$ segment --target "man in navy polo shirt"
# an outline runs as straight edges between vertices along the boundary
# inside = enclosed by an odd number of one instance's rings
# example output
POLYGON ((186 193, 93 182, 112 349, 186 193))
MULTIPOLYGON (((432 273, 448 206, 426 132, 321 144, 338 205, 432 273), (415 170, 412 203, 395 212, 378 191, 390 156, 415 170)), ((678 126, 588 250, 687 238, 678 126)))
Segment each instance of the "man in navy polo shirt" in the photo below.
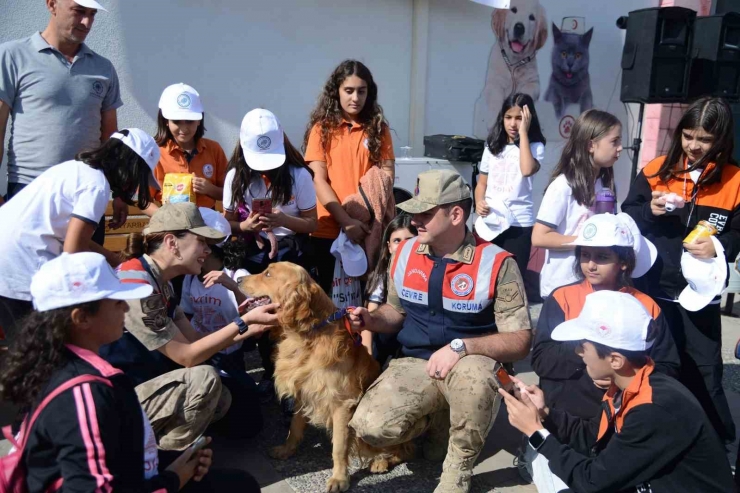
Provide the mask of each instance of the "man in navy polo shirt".
POLYGON ((354 329, 396 334, 404 357, 394 359, 361 400, 350 424, 360 438, 373 446, 384 447, 409 442, 429 429, 434 431, 424 445, 424 455, 431 459, 445 457, 442 476, 435 493, 465 493, 469 491, 473 467, 493 423, 500 404, 495 373, 500 365, 522 359, 528 354, 531 338, 531 325, 522 278, 512 255, 490 243, 477 243, 465 226, 473 204, 470 191, 458 173, 450 170, 434 170, 419 174, 416 197, 397 206, 412 215, 412 223, 418 230, 418 237, 401 243, 390 264, 387 303, 371 313, 363 308, 356 309, 351 317, 354 329))
MULTIPOLYGON (((46 29, 29 37, 0 45, 0 142, 4 142, 8 118, 12 118, 8 151, 8 184, 7 199, 11 198, 44 171, 55 165, 74 158, 77 153, 96 148, 117 130, 117 108, 122 106, 118 76, 111 62, 90 49, 84 42, 91 29, 97 12, 104 9, 96 0, 45 0, 51 16, 46 29)), ((116 227, 126 221, 127 208, 123 201, 117 199, 114 203, 114 220, 110 225, 116 227)), ((94 239, 102 244, 105 229, 99 228, 94 239)), ((4 150, 0 145, 0 160, 4 150)))

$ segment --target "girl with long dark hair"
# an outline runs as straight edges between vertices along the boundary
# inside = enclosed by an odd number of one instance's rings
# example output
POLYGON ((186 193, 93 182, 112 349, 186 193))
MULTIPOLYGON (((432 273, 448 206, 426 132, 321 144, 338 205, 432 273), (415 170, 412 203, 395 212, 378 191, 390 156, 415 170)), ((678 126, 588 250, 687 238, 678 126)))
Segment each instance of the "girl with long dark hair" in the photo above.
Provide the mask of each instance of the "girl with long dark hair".
POLYGON ((96 150, 79 154, 75 160, 64 162, 47 170, 0 208, 0 227, 5 235, 0 245, 0 271, 4 272, 0 279, 0 324, 11 343, 20 319, 32 310, 30 288, 31 278, 43 263, 58 256, 63 252, 69 253, 93 251, 103 254, 114 267, 120 262, 118 255, 105 249, 92 241, 93 234, 105 213, 110 197, 119 198, 128 204, 146 208, 150 202, 150 185, 156 185, 152 172, 160 154, 153 139, 141 129, 127 129, 113 134, 109 140, 96 150))
POLYGON ((635 179, 621 209, 632 216, 646 235, 658 247, 659 259, 639 285, 658 302, 667 317, 682 358, 681 379, 701 403, 720 437, 727 443, 735 438, 735 427, 722 386, 721 325, 719 298, 697 311, 689 311, 678 303, 678 296, 688 284, 681 271, 681 258, 685 250, 698 259, 714 258, 721 247, 728 261, 734 260, 740 251, 740 172, 733 158, 734 142, 734 128, 732 111, 728 103, 720 98, 704 97, 691 104, 678 123, 667 155, 656 158, 645 166, 635 179), (684 239, 700 221, 705 221, 716 229, 716 236, 701 238, 691 243, 684 243, 684 239))
MULTIPOLYGON (((380 256, 375 267, 368 277, 366 285, 365 296, 368 301, 367 306, 369 311, 373 311, 386 302, 387 296, 388 273, 391 259, 402 241, 415 237, 417 233, 416 227, 411 224, 411 215, 402 212, 390 222, 383 233, 380 256)), ((387 358, 393 355, 398 346, 395 340, 395 335, 378 334, 378 338, 374 338, 372 332, 364 330, 361 334, 363 344, 382 365, 387 358)))
POLYGON ((613 167, 622 151, 621 136, 622 127, 619 120, 609 113, 598 110, 588 110, 579 116, 572 129, 570 137, 563 150, 559 162, 554 170, 542 201, 532 233, 532 246, 546 249, 546 259, 540 275, 540 293, 543 298, 549 296, 553 289, 576 281, 572 269, 573 245, 568 245, 575 240, 582 224, 593 214, 597 194, 605 189, 616 197, 613 167))
POLYGON ((497 120, 488 137, 480 166, 480 173, 475 191, 476 211, 479 217, 475 224, 476 234, 515 255, 521 274, 525 274, 530 255, 532 228, 534 221, 532 194, 533 176, 540 168, 544 156, 546 140, 541 130, 533 99, 528 94, 516 93, 505 99, 497 120))
POLYGON ((312 112, 304 136, 303 146, 306 161, 314 172, 314 180, 318 202, 318 228, 312 235, 311 242, 319 283, 326 292, 330 294, 336 258, 330 252, 331 245, 338 235, 341 227, 353 243, 360 243, 369 232, 368 227, 360 221, 349 217, 341 205, 347 196, 358 192, 360 180, 372 166, 379 166, 393 178, 395 158, 388 123, 378 102, 378 88, 369 69, 358 60, 345 60, 334 70, 325 84, 316 106, 312 112))
POLYGON ((223 201, 226 219, 231 223, 233 233, 242 237, 248 234, 248 252, 244 267, 252 274, 260 273, 273 261, 288 261, 306 266, 305 248, 308 234, 316 230, 316 195, 313 182, 313 175, 300 154, 287 139, 276 116, 268 110, 256 109, 247 113, 241 124, 240 139, 229 162, 224 188, 223 201), (257 200, 268 200, 270 212, 260 211, 255 206, 257 200), (277 242, 277 254, 269 255, 274 246, 270 242, 269 233, 277 242))

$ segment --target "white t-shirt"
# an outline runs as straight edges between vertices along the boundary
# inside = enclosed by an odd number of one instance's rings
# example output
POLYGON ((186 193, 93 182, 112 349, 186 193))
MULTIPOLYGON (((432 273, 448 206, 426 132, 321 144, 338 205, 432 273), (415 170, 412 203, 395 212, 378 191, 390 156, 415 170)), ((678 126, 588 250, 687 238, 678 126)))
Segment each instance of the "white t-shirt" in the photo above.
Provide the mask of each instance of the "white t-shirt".
POLYGON ((110 187, 102 171, 96 170, 79 161, 68 161, 49 168, 0 208, 0 229, 4 237, 0 244, 0 296, 22 300, 31 300, 30 289, 31 278, 44 263, 61 255, 70 219, 76 217, 96 227, 104 214, 110 197, 110 187))
POLYGON ((368 298, 368 302, 371 302, 379 304, 383 304, 386 299, 386 287, 384 282, 379 282, 374 291, 372 292, 368 298))
MULTIPOLYGON (((572 194, 572 190, 566 179, 565 175, 559 175, 548 187, 543 198, 537 217, 537 222, 553 228, 559 234, 569 236, 577 235, 579 228, 594 212, 588 207, 577 203, 572 194)), ((578 279, 573 272, 574 264, 574 250, 553 250, 547 249, 545 262, 540 273, 540 293, 542 297, 548 296, 554 289, 577 281, 578 279)), ((603 189, 601 180, 597 179, 595 186, 595 192, 603 189)))
MULTIPOLYGON (((316 208, 316 194, 312 177, 306 169, 301 167, 290 166, 290 171, 294 181, 292 197, 287 204, 276 207, 288 216, 299 217, 301 212, 309 211, 316 208)), ((271 197, 263 180, 256 180, 249 184, 244 197, 244 203, 249 211, 252 207, 252 198, 260 198, 271 197)), ((232 185, 236 170, 232 169, 226 175, 223 191, 223 204, 226 211, 233 212, 237 209, 233 206, 232 185)), ((296 234, 287 228, 280 227, 273 230, 274 235, 278 238, 296 234)), ((260 233, 265 237, 266 233, 260 233)))
MULTIPOLYGON (((180 306, 185 313, 193 315, 191 322, 194 328, 202 334, 207 335, 221 329, 233 321, 238 315, 238 304, 234 293, 220 284, 215 284, 210 288, 206 289, 198 276, 189 275, 183 280, 182 294, 180 306)), ((232 279, 236 280, 249 274, 245 269, 233 271, 224 268, 224 272, 232 279)), ((228 354, 240 348, 241 342, 229 346, 221 353, 228 354)))
MULTIPOLYGON (((486 145, 480 165, 480 172, 488 175, 485 198, 489 206, 493 207, 502 200, 511 213, 512 218, 511 226, 524 227, 531 227, 534 223, 532 192, 533 176, 523 177, 520 165, 520 148, 513 144, 508 144, 499 155, 494 156, 486 145)), ((538 162, 543 163, 545 147, 541 142, 530 143, 530 149, 533 156, 538 162)), ((500 211, 503 217, 504 211, 500 211)))

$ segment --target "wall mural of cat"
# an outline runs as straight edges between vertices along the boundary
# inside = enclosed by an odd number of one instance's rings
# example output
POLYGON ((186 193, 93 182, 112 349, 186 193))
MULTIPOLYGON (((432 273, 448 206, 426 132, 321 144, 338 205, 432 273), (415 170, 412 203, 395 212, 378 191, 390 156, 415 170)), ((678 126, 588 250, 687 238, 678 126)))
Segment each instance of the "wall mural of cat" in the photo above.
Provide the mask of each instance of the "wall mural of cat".
POLYGON ((593 32, 593 27, 583 34, 563 32, 553 23, 552 27, 553 39, 553 48, 551 57, 552 73, 544 99, 552 103, 558 120, 564 116, 568 105, 572 104, 579 105, 581 113, 593 107, 593 97, 590 84, 589 65, 589 47, 593 32))

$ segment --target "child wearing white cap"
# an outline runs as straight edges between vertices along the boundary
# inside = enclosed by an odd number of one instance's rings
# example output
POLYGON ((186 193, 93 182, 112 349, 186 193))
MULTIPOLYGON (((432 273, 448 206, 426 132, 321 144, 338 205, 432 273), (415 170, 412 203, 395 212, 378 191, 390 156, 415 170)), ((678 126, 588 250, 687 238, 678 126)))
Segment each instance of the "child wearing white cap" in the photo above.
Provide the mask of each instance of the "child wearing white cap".
POLYGON ((210 470, 212 452, 207 448, 196 451, 189 449, 165 469, 160 461, 152 426, 143 412, 133 387, 121 371, 111 366, 98 355, 100 347, 122 337, 125 313, 130 309, 126 300, 138 300, 152 294, 152 286, 123 284, 102 256, 95 253, 63 254, 44 264, 33 277, 30 289, 36 311, 28 316, 17 339, 4 359, 3 371, 0 375, 0 392, 3 400, 12 402, 24 409, 39 409, 16 437, 16 450, 25 469, 26 492, 50 491, 52 484, 63 483, 65 490, 88 491, 176 492, 192 479, 201 480, 210 470))
MULTIPOLYGON (((247 113, 242 120, 239 141, 229 162, 223 193, 224 215, 231 225, 232 232, 247 244, 245 267, 251 274, 258 274, 264 271, 271 262, 289 261, 310 269, 308 256, 304 254, 309 234, 315 231, 317 226, 317 202, 313 179, 313 173, 306 164, 303 157, 287 138, 277 117, 269 110, 257 108, 247 113), (260 203, 265 205, 270 212, 256 206, 260 203)), ((271 397, 274 366, 272 355, 274 342, 265 334, 259 340, 259 348, 265 370, 260 387, 266 400, 271 397)))
POLYGON ((245 238, 250 235, 258 241, 250 241, 246 267, 253 275, 262 272, 271 262, 283 260, 301 264, 307 259, 302 255, 308 234, 314 232, 317 224, 316 197, 312 172, 307 166, 302 156, 288 140, 277 117, 270 111, 263 109, 255 109, 246 114, 241 124, 240 139, 229 162, 224 188, 223 200, 225 216, 231 224, 233 233, 245 238), (277 254, 270 255, 271 249, 269 233, 274 235, 273 241, 277 240, 277 254), (266 202, 268 211, 257 208, 257 201, 266 202))
POLYGON ((552 339, 569 345, 578 355, 591 379, 612 381, 603 401, 603 408, 598 415, 585 419, 546 404, 546 393, 535 386, 527 386, 515 378, 516 389, 512 395, 499 388, 506 403, 510 423, 528 437, 529 445, 548 460, 551 471, 565 483, 553 491, 563 491, 562 486, 581 492, 626 491, 665 493, 728 492, 734 491, 732 474, 723 446, 696 398, 675 379, 655 370, 655 365, 648 352, 654 344, 655 322, 640 300, 627 293, 603 290, 588 295, 578 317, 558 325, 552 333, 552 339))
POLYGON ((0 316, 0 325, 12 341, 18 319, 31 311, 30 279, 42 264, 64 253, 95 251, 105 255, 114 267, 120 260, 117 255, 104 249, 92 241, 92 236, 105 212, 111 196, 145 209, 151 201, 149 186, 156 183, 152 173, 159 157, 159 151, 153 139, 141 129, 128 129, 114 133, 108 141, 96 150, 79 154, 76 159, 59 164, 47 170, 0 208, 0 228, 5 238, 0 244, 0 316))
MULTIPOLYGON (((600 415, 604 390, 612 383, 608 381, 594 382, 585 369, 580 358, 574 351, 574 344, 553 340, 553 330, 561 323, 578 317, 589 294, 604 291, 617 291, 630 294, 644 307, 655 321, 655 343, 648 352, 655 362, 656 370, 676 377, 680 367, 680 360, 676 346, 661 310, 651 298, 632 287, 632 278, 644 275, 652 265, 657 255, 655 247, 641 235, 634 221, 626 214, 613 215, 608 213, 595 215, 585 222, 576 240, 571 243, 575 248, 574 276, 579 280, 575 283, 558 288, 545 300, 539 320, 532 352, 532 366, 540 379, 540 385, 545 393, 547 405, 586 419, 600 415)), ((533 450, 529 446, 529 454, 534 460, 533 466, 535 483, 553 481, 559 483, 558 477, 549 477, 545 462, 533 456, 533 450)))
MULTIPOLYGON (((222 199, 223 189, 227 163, 226 155, 218 142, 204 138, 205 128, 204 109, 199 92, 187 84, 179 83, 166 87, 160 97, 155 140, 160 149, 161 156, 155 171, 155 177, 161 185, 167 173, 190 173, 194 175, 192 184, 196 197, 196 204, 200 207, 214 208, 217 201, 222 199)), ((150 216, 158 206, 154 205, 147 212, 150 216)), ((161 201, 161 193, 156 193, 155 198, 161 201)))

